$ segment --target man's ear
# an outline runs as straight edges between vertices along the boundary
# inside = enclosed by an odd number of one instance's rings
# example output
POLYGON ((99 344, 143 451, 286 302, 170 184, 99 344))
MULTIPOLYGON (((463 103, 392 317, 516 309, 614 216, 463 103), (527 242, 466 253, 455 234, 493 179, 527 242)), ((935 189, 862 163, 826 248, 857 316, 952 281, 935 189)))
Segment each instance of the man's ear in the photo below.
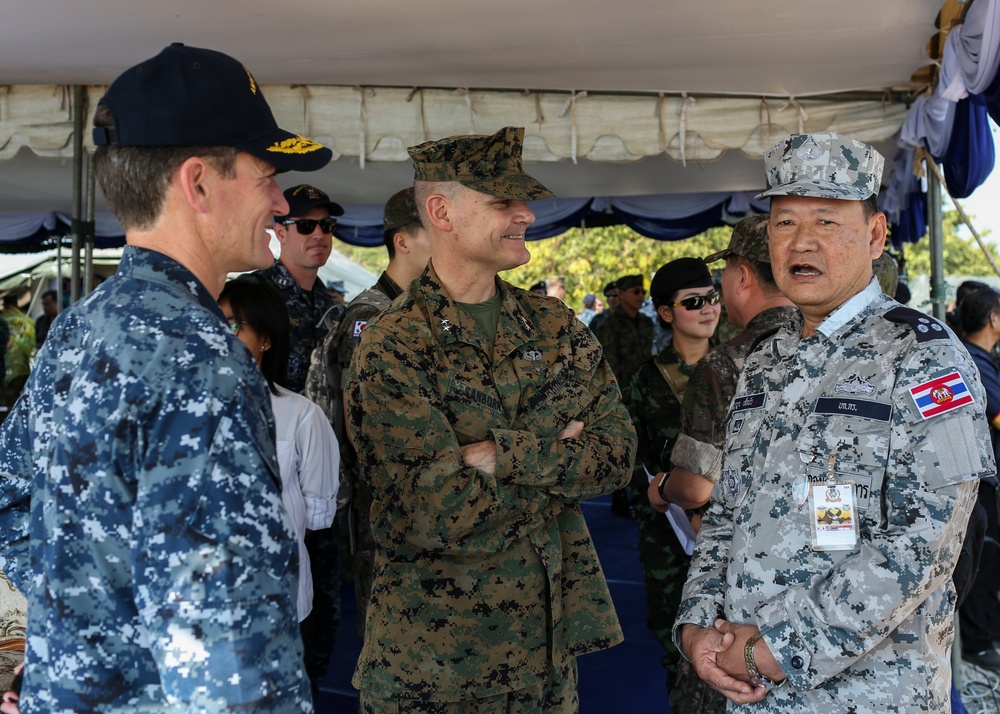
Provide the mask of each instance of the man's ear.
POLYGON ((280 243, 284 245, 287 239, 287 235, 288 227, 276 221, 273 225, 273 229, 276 236, 280 243))
POLYGON ((877 212, 871 218, 869 222, 870 234, 870 251, 871 259, 874 260, 878 258, 885 248, 885 243, 887 234, 886 215, 881 212, 877 212))
POLYGON ((450 232, 453 230, 452 211, 452 203, 447 197, 441 194, 432 194, 427 197, 426 206, 428 217, 433 227, 446 232, 450 232))
POLYGON ((184 161, 179 168, 174 179, 186 201, 196 212, 203 213, 208 213, 212 193, 211 184, 216 172, 202 157, 193 156, 184 161))

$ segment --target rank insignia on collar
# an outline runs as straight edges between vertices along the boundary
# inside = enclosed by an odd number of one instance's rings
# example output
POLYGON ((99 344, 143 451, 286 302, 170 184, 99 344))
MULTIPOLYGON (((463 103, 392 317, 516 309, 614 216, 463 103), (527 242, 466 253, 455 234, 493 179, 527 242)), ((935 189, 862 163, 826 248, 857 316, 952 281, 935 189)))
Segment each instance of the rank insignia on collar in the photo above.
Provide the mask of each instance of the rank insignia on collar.
POLYGON ((857 375, 853 375, 852 377, 836 384, 834 388, 834 393, 853 394, 863 394, 870 395, 875 392, 875 386, 866 380, 857 375))
POLYGON ((440 323, 441 328, 448 333, 452 328, 453 326, 448 319, 443 319, 440 323))

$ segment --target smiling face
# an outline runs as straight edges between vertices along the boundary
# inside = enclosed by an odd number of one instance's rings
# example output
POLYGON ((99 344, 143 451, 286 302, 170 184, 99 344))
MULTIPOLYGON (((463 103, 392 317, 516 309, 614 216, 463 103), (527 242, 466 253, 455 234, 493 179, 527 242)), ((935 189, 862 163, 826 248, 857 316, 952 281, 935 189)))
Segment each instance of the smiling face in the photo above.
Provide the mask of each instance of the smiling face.
MULTIPOLYGON (((711 306, 706 300, 700 310, 689 310, 682 306, 673 307, 668 305, 663 305, 658 308, 659 315, 671 325, 675 335, 681 335, 695 339, 710 339, 714 333, 720 317, 721 309, 721 302, 711 306)), ((687 298, 699 296, 707 296, 716 291, 712 286, 700 287, 686 288, 677 292, 669 302, 678 302, 687 298)))
POLYGON ((885 214, 879 213, 866 218, 861 202, 855 201, 794 196, 774 196, 772 200, 768 229, 771 264, 778 287, 802 312, 805 322, 804 336, 808 336, 829 314, 867 286, 872 276, 872 261, 882 253, 886 234, 885 214))
POLYGON ((526 230, 535 220, 535 215, 524 201, 504 199, 463 187, 454 195, 451 207, 451 215, 454 225, 454 240, 448 244, 459 253, 470 269, 475 266, 492 275, 527 263, 531 257, 524 240, 526 230))
POLYGON ((271 238, 266 229, 272 226, 273 216, 289 208, 274 178, 275 167, 241 151, 235 161, 233 177, 224 177, 213 168, 209 169, 220 178, 215 184, 218 188, 218 212, 212 219, 217 223, 210 232, 214 238, 212 251, 216 252, 216 261, 222 272, 240 272, 269 267, 274 259, 269 247, 271 238))

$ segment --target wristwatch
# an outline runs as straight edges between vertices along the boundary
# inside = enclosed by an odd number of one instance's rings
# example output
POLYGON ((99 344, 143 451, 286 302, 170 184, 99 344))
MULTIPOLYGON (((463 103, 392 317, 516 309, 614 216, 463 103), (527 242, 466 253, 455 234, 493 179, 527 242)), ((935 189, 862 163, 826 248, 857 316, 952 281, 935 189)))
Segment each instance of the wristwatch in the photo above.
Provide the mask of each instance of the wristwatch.
POLYGON ((783 685, 787 680, 787 678, 778 683, 759 672, 756 666, 754 655, 754 646, 762 637, 761 633, 757 633, 749 638, 746 643, 744 650, 745 663, 751 684, 755 686, 762 686, 769 690, 777 688, 783 685))

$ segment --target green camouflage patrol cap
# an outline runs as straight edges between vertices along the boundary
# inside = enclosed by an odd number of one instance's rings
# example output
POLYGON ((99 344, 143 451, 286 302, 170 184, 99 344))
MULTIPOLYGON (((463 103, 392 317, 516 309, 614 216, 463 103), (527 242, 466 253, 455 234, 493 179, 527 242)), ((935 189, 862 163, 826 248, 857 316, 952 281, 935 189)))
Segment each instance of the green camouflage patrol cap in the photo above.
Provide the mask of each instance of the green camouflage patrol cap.
POLYGON ((756 196, 756 201, 771 196, 786 195, 861 201, 878 194, 884 163, 884 157, 871 146, 831 132, 791 135, 764 154, 767 190, 756 196))
POLYGON ((394 230, 409 225, 421 223, 416 205, 413 187, 409 187, 394 194, 386 203, 383 216, 383 225, 384 231, 394 230))
POLYGON ((531 200, 556 197, 552 192, 524 172, 522 162, 522 144, 525 128, 507 126, 491 136, 481 135, 458 136, 424 143, 407 149, 414 162, 415 180, 440 182, 454 181, 474 190, 504 199, 531 200))
POLYGON ((768 214, 754 214, 739 221, 733 230, 728 246, 723 250, 707 256, 703 261, 707 264, 736 255, 752 260, 765 263, 770 263, 767 228, 768 222, 768 214))
POLYGON ((620 277, 616 282, 616 285, 619 290, 625 290, 636 287, 644 287, 644 278, 640 273, 635 275, 629 275, 620 277))

